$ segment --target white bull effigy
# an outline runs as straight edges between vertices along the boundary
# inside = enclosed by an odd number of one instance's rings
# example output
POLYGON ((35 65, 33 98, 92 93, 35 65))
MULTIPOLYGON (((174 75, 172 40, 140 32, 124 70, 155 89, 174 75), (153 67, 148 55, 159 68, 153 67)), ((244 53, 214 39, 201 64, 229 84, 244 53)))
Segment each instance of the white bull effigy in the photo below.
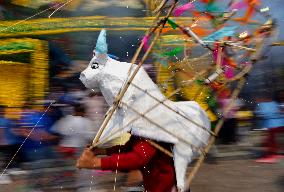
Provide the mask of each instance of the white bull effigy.
MULTIPOLYGON (((200 154, 208 142, 210 135, 210 122, 205 111, 194 101, 190 101, 174 102, 167 99, 161 92, 158 87, 150 78, 144 69, 141 67, 122 98, 119 106, 112 116, 99 139, 99 145, 121 136, 124 133, 129 132, 133 135, 157 141, 161 141, 173 144, 173 154, 176 173, 177 185, 179 189, 184 189, 185 185, 185 178, 187 167, 195 155, 200 154)), ((120 62, 109 57, 107 54, 106 31, 102 30, 98 38, 94 55, 87 68, 81 74, 80 79, 87 88, 95 90, 99 89, 110 106, 114 103, 115 99, 133 71, 138 65, 124 62, 120 62)))

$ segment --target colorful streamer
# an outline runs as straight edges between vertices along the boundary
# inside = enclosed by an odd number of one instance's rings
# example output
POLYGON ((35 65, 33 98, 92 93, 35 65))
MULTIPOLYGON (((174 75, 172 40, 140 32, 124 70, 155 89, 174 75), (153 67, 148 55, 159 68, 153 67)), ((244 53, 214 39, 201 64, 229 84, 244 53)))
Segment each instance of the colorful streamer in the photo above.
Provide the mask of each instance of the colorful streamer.
POLYGON ((183 51, 183 48, 179 47, 176 48, 169 52, 162 53, 162 56, 175 56, 179 53, 183 51))
POLYGON ((199 79, 195 80, 195 83, 198 85, 203 85, 204 83, 204 81, 199 79))
POLYGON ((193 2, 189 2, 189 3, 183 5, 175 9, 174 13, 172 14, 177 17, 181 15, 188 10, 196 8, 195 7, 193 3, 193 2))
POLYGON ((211 2, 207 4, 206 9, 207 12, 222 12, 222 10, 215 4, 217 3, 211 2))
POLYGON ((168 57, 162 56, 159 54, 153 53, 153 56, 156 57, 157 60, 159 60, 159 62, 162 66, 167 67, 168 65, 168 57))
POLYGON ((219 40, 225 37, 229 36, 233 36, 235 34, 235 30, 238 28, 235 26, 227 26, 229 27, 224 27, 221 29, 211 34, 203 39, 205 41, 214 41, 219 40))
POLYGON ((230 6, 230 10, 234 10, 235 9, 239 10, 244 8, 248 6, 247 5, 245 2, 241 1, 239 2, 234 3, 230 6))
POLYGON ((234 75, 234 71, 232 67, 226 67, 224 74, 227 79, 231 79, 234 75))
MULTIPOLYGON (((236 67, 235 64, 232 59, 227 57, 227 58, 222 57, 221 62, 221 66, 222 66, 224 70, 224 74, 227 80, 228 79, 229 79, 233 77, 234 75, 234 67, 236 67)), ((217 45, 217 47, 213 52, 213 59, 216 63, 217 62, 217 58, 219 53, 218 50, 219 45, 217 45)))
POLYGON ((235 21, 239 21, 244 23, 248 23, 250 20, 250 19, 254 13, 255 11, 255 7, 259 5, 260 5, 260 1, 258 0, 244 0, 248 7, 246 11, 244 16, 243 17, 234 19, 235 21))
MULTIPOLYGON (((216 63, 217 62, 218 52, 219 54, 218 49, 218 45, 217 47, 213 52, 213 59, 216 63)), ((226 58, 225 60, 222 56, 221 63, 222 64, 220 65, 225 66, 227 65, 226 58)))
POLYGON ((149 48, 149 42, 150 36, 149 35, 145 35, 142 40, 144 50, 147 51, 149 48))
POLYGON ((169 19, 167 21, 170 26, 174 29, 176 29, 178 27, 176 23, 173 21, 169 19))

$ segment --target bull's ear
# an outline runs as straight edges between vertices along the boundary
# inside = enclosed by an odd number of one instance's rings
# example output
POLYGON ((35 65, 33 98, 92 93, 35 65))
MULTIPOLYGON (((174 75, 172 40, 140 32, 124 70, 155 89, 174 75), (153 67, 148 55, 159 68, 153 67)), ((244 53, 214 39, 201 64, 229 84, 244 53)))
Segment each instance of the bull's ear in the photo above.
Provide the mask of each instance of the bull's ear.
POLYGON ((96 45, 95 52, 98 57, 99 54, 103 54, 107 55, 108 49, 107 43, 106 40, 106 30, 103 29, 103 31, 102 29, 98 37, 96 45))

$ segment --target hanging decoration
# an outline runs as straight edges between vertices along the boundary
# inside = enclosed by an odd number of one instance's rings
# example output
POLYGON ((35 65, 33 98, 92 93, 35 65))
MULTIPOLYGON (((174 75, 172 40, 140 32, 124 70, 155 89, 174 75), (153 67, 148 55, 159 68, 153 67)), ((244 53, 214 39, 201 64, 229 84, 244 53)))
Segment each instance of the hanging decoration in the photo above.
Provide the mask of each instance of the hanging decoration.
POLYGON ((176 48, 175 48, 171 51, 163 53, 162 52, 162 56, 170 56, 168 57, 172 56, 176 56, 183 51, 183 48, 182 47, 178 47, 176 48))
POLYGON ((149 47, 149 42, 150 36, 149 35, 145 35, 142 40, 144 50, 146 51, 149 47))
POLYGON ((167 21, 170 26, 174 29, 178 28, 177 27, 177 25, 173 20, 169 19, 167 21))
POLYGON ((226 26, 228 27, 223 27, 223 28, 215 32, 204 38, 202 39, 205 41, 215 41, 220 40, 225 37, 232 36, 235 34, 235 30, 238 28, 235 26, 226 26))
POLYGON ((176 17, 180 16, 187 11, 191 9, 194 9, 195 7, 193 3, 194 2, 190 2, 188 3, 183 5, 179 7, 174 10, 173 15, 176 17))

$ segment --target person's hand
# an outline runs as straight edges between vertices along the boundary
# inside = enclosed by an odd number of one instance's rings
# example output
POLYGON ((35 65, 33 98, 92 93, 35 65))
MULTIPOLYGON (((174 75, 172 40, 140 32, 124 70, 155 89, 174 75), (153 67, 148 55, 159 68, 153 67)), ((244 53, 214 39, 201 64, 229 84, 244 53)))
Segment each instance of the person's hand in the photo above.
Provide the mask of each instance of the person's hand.
POLYGON ((82 154, 78 161, 77 160, 77 164, 76 167, 82 169, 80 168, 91 169, 100 168, 101 166, 101 159, 96 157, 94 153, 89 148, 85 148, 85 149, 82 154))
POLYGON ((92 149, 90 150, 95 154, 93 155, 106 155, 106 149, 102 148, 94 147, 92 148, 91 145, 87 145, 86 148, 92 149))
POLYGON ((96 155, 106 155, 106 149, 100 148, 93 148, 92 150, 95 156, 96 155))

